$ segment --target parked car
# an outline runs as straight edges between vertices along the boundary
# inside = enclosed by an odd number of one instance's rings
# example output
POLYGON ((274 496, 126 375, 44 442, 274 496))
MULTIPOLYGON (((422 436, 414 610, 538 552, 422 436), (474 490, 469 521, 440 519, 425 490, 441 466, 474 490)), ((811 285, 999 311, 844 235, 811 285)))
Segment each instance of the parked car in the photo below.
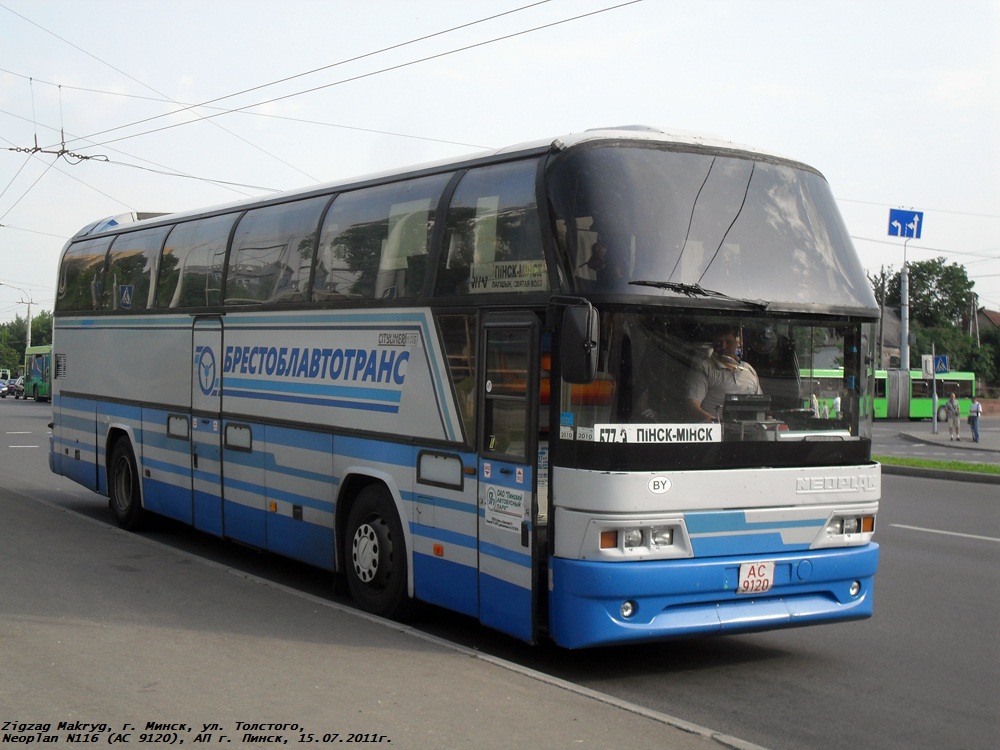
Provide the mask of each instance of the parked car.
POLYGON ((0 382, 0 398, 5 398, 8 394, 8 387, 6 382, 0 382))

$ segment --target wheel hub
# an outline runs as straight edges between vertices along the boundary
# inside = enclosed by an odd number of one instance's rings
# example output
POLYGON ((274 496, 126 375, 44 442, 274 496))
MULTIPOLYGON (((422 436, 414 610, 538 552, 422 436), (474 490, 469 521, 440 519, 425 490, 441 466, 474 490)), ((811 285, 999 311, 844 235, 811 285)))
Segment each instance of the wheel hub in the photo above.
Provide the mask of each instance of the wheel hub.
POLYGON ((353 540, 352 549, 353 565, 359 579, 365 583, 370 583, 375 577, 378 571, 379 563, 380 547, 378 537, 373 527, 367 523, 363 523, 357 530, 353 540))

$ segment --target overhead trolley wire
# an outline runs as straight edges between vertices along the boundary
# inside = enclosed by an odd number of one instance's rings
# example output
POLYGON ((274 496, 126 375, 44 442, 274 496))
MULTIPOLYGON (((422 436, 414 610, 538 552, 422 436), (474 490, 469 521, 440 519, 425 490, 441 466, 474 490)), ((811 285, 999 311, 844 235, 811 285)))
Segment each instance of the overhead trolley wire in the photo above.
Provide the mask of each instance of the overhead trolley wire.
MULTIPOLYGON (((203 120, 209 120, 225 115, 239 112, 311 93, 347 83, 353 82, 400 69, 537 32, 639 3, 644 0, 628 0, 615 5, 496 37, 376 70, 269 99, 207 115, 186 122, 173 124, 100 142, 95 146, 101 146, 129 139, 164 131, 203 120)), ((89 134, 87 140, 141 124, 184 112, 197 107, 203 106, 315 72, 310 71, 292 77, 203 102, 124 125, 89 134)), ((316 70, 324 70, 352 61, 346 60, 316 70)), ((414 40, 385 49, 392 49, 421 40, 414 40)), ((431 36, 448 33, 449 29, 431 36)), ((380 53, 376 51, 361 57, 380 53)))

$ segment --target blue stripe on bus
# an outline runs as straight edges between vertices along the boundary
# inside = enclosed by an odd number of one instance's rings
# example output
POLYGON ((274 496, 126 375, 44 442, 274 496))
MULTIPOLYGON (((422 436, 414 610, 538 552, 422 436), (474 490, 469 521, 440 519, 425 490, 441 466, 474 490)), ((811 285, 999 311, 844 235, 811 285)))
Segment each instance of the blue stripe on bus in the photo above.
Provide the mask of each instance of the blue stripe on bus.
POLYGON ((344 399, 383 401, 400 403, 402 391, 397 389, 382 389, 359 386, 325 385, 306 383, 286 382, 252 378, 230 377, 225 378, 223 383, 224 395, 231 395, 230 388, 241 391, 259 391, 282 392, 294 395, 302 394, 337 397, 344 399))
POLYGON ((725 557, 737 555, 747 555, 808 550, 811 546, 809 542, 790 544, 785 543, 780 533, 762 533, 699 537, 691 539, 694 558, 717 557, 725 557))
POLYGON ((302 397, 234 390, 224 385, 223 390, 225 398, 241 398, 303 404, 368 411, 373 411, 397 414, 400 406, 395 405, 353 402, 311 397, 302 397))
POLYGON ((418 523, 411 522, 410 527, 411 533, 421 537, 472 549, 476 549, 477 545, 477 541, 476 537, 461 533, 439 528, 426 526, 418 523))
POLYGON ((522 567, 531 568, 531 557, 527 554, 500 547, 496 545, 484 542, 480 542, 480 552, 487 555, 522 567))
POLYGON ((334 503, 330 501, 325 501, 315 498, 273 488, 249 481, 236 479, 228 476, 224 479, 226 489, 241 490, 249 493, 260 501, 260 508, 264 508, 265 499, 271 499, 311 508, 328 513, 333 513, 334 503))
POLYGON ((685 513, 685 521, 689 534, 693 537, 703 535, 707 536, 722 533, 764 531, 784 529, 813 528, 819 528, 825 524, 826 518, 775 521, 748 521, 744 511, 729 511, 731 512, 685 513))
POLYGON ((335 437, 336 447, 335 453, 339 457, 347 458, 364 459, 370 462, 373 456, 377 457, 379 463, 395 465, 407 467, 412 469, 415 465, 416 448, 412 446, 384 442, 384 441, 343 436, 335 437))

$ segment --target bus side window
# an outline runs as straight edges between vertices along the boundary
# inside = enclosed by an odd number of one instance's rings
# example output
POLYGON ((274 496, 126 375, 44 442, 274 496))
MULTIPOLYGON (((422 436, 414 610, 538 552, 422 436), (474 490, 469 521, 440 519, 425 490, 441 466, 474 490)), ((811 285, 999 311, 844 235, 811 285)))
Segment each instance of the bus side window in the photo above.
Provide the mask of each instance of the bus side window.
POLYGON ((474 313, 454 314, 449 313, 438 316, 438 323, 456 396, 458 409, 465 426, 465 433, 469 442, 474 442, 477 400, 476 381, 476 362, 478 349, 476 316, 474 313))
POLYGON ((234 236, 227 267, 225 305, 308 301, 309 281, 320 215, 329 200, 327 195, 312 198, 249 211, 241 218, 234 236))
POLYGON ((338 196, 328 212, 321 231, 313 281, 313 299, 318 301, 351 298, 392 299, 422 295, 435 212, 440 196, 451 175, 444 174, 344 193, 338 196))
POLYGON ((230 214, 183 223, 174 227, 166 241, 160 265, 156 304, 160 308, 215 306, 221 304, 221 280, 229 234, 238 215, 230 214))
POLYGON ((55 307, 56 311, 89 311, 100 309, 103 299, 103 285, 105 262, 108 248, 113 237, 80 241, 73 244, 66 251, 63 257, 59 274, 59 282, 55 307))
POLYGON ((451 201, 446 218, 445 243, 436 283, 435 296, 448 296, 495 292, 539 292, 549 288, 534 187, 537 161, 531 160, 470 170, 461 180, 451 201))
POLYGON ((169 227, 159 227, 151 229, 119 235, 111 247, 103 292, 105 300, 102 307, 113 310, 141 310, 153 306, 154 288, 161 248, 169 227))

